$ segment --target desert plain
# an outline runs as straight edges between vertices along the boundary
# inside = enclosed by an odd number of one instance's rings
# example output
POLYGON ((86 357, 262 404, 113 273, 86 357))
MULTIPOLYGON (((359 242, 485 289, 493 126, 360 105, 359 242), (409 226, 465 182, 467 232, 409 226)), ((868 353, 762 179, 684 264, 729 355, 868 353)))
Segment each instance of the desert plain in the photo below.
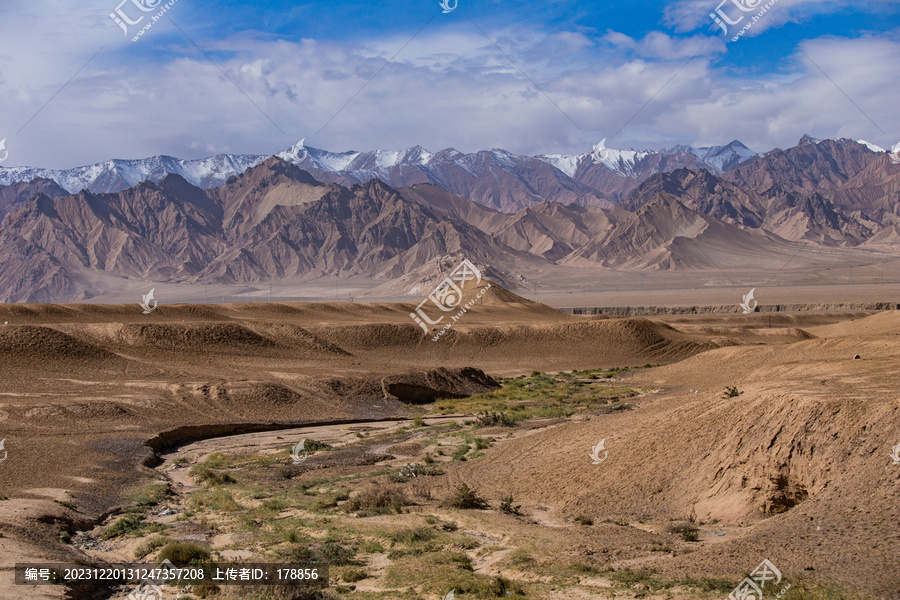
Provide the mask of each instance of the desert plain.
MULTIPOLYGON (((510 598, 726 598, 765 558, 781 572, 764 596, 789 599, 900 598, 900 461, 891 458, 900 443, 900 312, 851 307, 826 310, 720 312, 623 317, 570 314, 524 298, 495 285, 436 343, 409 318, 415 304, 369 302, 164 304, 145 316, 136 304, 0 304, 0 431, 6 457, 0 467, 0 598, 129 598, 130 588, 13 585, 16 562, 153 563, 172 544, 190 544, 215 559, 331 564, 325 590, 165 588, 165 598, 361 598, 365 599, 510 598), (305 439, 302 462, 289 453, 305 439)), ((881 289, 863 294, 868 301, 896 298, 881 289)))

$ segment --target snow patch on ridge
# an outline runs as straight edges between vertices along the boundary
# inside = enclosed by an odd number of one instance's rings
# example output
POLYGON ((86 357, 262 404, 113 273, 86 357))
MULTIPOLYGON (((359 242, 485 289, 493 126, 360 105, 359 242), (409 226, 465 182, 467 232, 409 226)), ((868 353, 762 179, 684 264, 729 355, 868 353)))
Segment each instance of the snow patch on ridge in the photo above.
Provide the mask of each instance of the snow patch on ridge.
POLYGON ((864 140, 857 140, 857 144, 858 143, 865 146, 870 150, 874 152, 879 153, 888 152, 888 151, 875 144, 868 142, 864 140))
POLYGON ((580 162, 585 156, 561 155, 541 155, 536 158, 545 162, 556 168, 571 178, 574 177, 580 162))

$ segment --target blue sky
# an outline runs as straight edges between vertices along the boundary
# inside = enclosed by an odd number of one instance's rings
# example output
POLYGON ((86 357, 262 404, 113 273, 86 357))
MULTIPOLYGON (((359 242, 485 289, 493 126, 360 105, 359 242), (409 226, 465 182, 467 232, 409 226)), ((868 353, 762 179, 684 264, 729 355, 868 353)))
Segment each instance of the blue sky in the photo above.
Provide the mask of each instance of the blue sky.
POLYGON ((1 164, 70 167, 115 158, 140 158, 161 153, 191 159, 223 152, 272 154, 305 137, 307 145, 332 150, 401 149, 418 144, 434 151, 450 146, 466 152, 501 147, 517 153, 583 153, 603 137, 610 147, 660 148, 682 143, 698 145, 722 144, 739 138, 756 151, 792 146, 805 131, 819 137, 852 137, 890 147, 900 139, 900 2, 829 0, 705 0, 602 2, 476 2, 460 0, 454 11, 444 14, 437 0, 410 2, 261 2, 178 0, 136 42, 131 39, 167 2, 159 0, 93 0, 6 0, 0 7, 0 136, 10 154, 1 164), (732 21, 744 17, 724 35, 708 15, 718 7, 732 21), (132 21, 144 17, 126 33, 108 16, 117 8, 132 21), (737 42, 730 39, 768 2, 773 4, 737 42))

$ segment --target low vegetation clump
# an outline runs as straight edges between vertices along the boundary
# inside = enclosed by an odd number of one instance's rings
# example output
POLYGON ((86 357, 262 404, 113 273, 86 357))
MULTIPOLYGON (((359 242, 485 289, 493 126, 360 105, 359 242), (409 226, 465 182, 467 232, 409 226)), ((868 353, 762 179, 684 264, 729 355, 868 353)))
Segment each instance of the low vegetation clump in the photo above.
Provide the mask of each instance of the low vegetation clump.
POLYGON ((461 509, 485 509, 489 507, 488 503, 464 483, 457 487, 453 494, 445 503, 446 507, 461 509))
POLYGON ((469 576, 450 582, 459 594, 463 594, 478 598, 492 598, 521 599, 526 598, 524 588, 515 581, 511 581, 502 576, 496 577, 473 577, 469 576))
POLYGON ((106 528, 100 536, 104 540, 122 536, 140 531, 145 524, 143 519, 136 515, 127 515, 120 518, 106 528))
POLYGON ((515 427, 516 423, 507 413, 498 411, 482 411, 476 418, 476 423, 481 427, 492 427, 496 426, 509 427, 515 427))
POLYGON ((699 529, 691 523, 687 522, 680 522, 670 525, 668 529, 671 533, 675 533, 680 535, 684 541, 691 542, 696 542, 699 538, 699 529))
POLYGON ((357 495, 349 498, 344 507, 348 512, 353 512, 362 517, 372 516, 402 512, 402 507, 409 505, 410 503, 403 491, 394 487, 370 487, 362 491, 357 495))
MULTIPOLYGON (((407 464, 397 472, 391 474, 390 479, 397 483, 403 483, 417 477, 436 476, 444 475, 442 469, 435 467, 429 467, 417 464, 407 464)), ((434 462, 432 458, 432 463, 434 462)))
POLYGON ((204 464, 194 466, 190 471, 190 475, 194 476, 198 483, 207 484, 211 486, 220 485, 228 483, 235 483, 236 479, 230 474, 217 471, 204 464))
POLYGON ((223 512, 231 512, 241 510, 242 506, 237 502, 229 491, 224 489, 212 489, 198 491, 191 496, 189 503, 196 508, 209 508, 223 512))
POLYGON ((427 527, 419 527, 400 530, 389 534, 389 538, 391 542, 392 547, 397 544, 402 544, 408 546, 423 542, 429 541, 435 538, 437 534, 434 529, 427 527))
POLYGON ((125 499, 133 504, 140 510, 155 506, 161 503, 172 496, 172 491, 168 483, 163 482, 161 483, 151 483, 134 488, 128 491, 125 495, 125 499))
POLYGON ((327 443, 311 439, 306 439, 304 445, 304 450, 312 452, 323 450, 330 450, 334 447, 327 443))
POLYGON ((501 501, 499 509, 502 512, 513 515, 520 515, 522 514, 520 505, 514 505, 514 500, 512 495, 509 495, 504 498, 501 501))
POLYGON ((454 461, 466 461, 466 456, 472 447, 465 443, 461 443, 453 453, 452 457, 454 461))
POLYGON ((137 559, 144 559, 146 556, 172 542, 170 538, 163 536, 153 536, 144 541, 135 549, 134 554, 137 559))
POLYGON ((726 399, 740 396, 743 392, 738 390, 737 386, 728 386, 725 391, 723 395, 723 399, 726 399))
POLYGON ((352 568, 345 571, 341 574, 341 579, 345 582, 350 583, 354 583, 365 579, 369 576, 368 572, 363 569, 352 568))
POLYGON ((345 545, 332 541, 327 541, 315 550, 316 557, 322 562, 331 565, 339 566, 352 565, 356 564, 355 558, 356 554, 356 548, 352 545, 345 545))
POLYGON ((207 547, 188 542, 175 542, 167 545, 160 551, 158 558, 160 562, 168 560, 178 567, 195 564, 198 564, 209 561, 211 556, 210 551, 207 547))
POLYGON ((645 572, 625 569, 620 571, 612 571, 603 573, 604 577, 629 587, 640 586, 645 590, 656 592, 677 587, 690 587, 705 592, 727 593, 733 591, 736 586, 735 582, 731 580, 710 578, 692 579, 666 579, 655 577, 645 572))

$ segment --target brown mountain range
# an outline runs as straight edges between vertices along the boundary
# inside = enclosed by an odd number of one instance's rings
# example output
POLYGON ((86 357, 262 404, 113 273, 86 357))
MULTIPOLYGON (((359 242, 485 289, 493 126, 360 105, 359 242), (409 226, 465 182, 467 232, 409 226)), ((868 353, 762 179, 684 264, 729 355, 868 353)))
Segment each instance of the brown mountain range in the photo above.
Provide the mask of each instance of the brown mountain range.
MULTIPOLYGON (((869 265, 885 252, 894 257, 900 246, 898 203, 900 168, 853 141, 805 141, 793 149, 774 151, 718 176, 704 170, 676 169, 648 177, 616 208, 542 202, 510 214, 473 202, 431 182, 396 188, 376 179, 349 187, 321 181, 295 165, 274 157, 213 189, 204 190, 173 174, 158 183, 145 182, 116 194, 65 194, 48 179, 6 188, 0 197, 17 208, 0 224, 0 297, 2 301, 82 300, 106 292, 127 278, 153 282, 243 284, 353 277, 405 285, 432 278, 438 264, 449 264, 448 257, 466 256, 510 288, 539 274, 604 269, 632 271, 739 269, 800 255, 833 267, 848 259, 846 254, 823 251, 827 248, 857 248, 869 265)), ((495 199, 503 199, 503 182, 498 179, 495 199)))

